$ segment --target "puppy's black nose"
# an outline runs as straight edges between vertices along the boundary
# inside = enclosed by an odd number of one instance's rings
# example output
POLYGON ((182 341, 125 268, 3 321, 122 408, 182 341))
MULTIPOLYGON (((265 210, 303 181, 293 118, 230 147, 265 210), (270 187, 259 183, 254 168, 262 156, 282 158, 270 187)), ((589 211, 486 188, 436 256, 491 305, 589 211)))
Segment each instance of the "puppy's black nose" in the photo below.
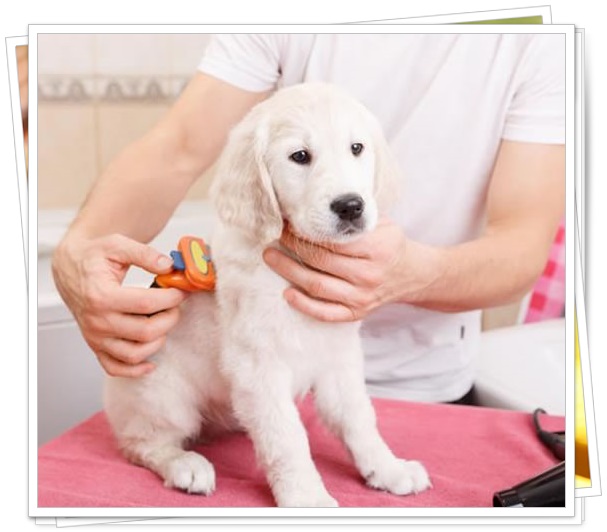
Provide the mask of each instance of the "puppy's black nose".
POLYGON ((330 205, 331 210, 338 215, 341 220, 348 221, 353 221, 358 219, 361 217, 364 210, 364 200, 358 194, 345 194, 335 199, 330 205))

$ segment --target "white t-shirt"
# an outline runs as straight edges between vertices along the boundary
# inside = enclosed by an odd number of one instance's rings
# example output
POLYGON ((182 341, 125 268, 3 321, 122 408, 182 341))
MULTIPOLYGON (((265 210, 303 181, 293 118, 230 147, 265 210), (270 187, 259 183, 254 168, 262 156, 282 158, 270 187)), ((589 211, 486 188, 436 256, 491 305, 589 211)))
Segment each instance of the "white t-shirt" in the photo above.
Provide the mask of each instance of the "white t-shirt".
MULTIPOLYGON (((308 81, 327 81, 342 86, 361 101, 376 115, 403 170, 402 198, 391 215, 411 239, 430 245, 452 245, 473 239, 482 231, 489 179, 501 139, 541 143, 565 143, 565 35, 555 34, 243 34, 214 36, 199 66, 201 71, 248 91, 264 91, 308 81)), ((474 383, 473 363, 480 335, 480 312, 446 313, 426 310, 403 304, 389 304, 377 310, 364 320, 362 328, 367 386, 372 395, 423 401, 453 401, 464 395, 474 383)))

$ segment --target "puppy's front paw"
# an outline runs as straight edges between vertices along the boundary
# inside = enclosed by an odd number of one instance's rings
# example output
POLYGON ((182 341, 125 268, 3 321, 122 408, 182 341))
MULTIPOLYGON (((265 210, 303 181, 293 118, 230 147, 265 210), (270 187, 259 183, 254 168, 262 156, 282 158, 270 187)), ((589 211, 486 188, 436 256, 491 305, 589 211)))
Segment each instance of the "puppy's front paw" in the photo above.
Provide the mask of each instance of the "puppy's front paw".
POLYGON ((412 493, 418 493, 432 486, 428 475, 422 464, 416 461, 408 461, 400 459, 395 459, 389 461, 370 473, 366 478, 367 484, 371 487, 398 495, 404 495, 412 493))
POLYGON ((165 477, 165 486, 171 488, 177 488, 185 491, 189 493, 209 495, 215 490, 215 472, 211 463, 198 453, 188 451, 173 459, 168 465, 165 477))

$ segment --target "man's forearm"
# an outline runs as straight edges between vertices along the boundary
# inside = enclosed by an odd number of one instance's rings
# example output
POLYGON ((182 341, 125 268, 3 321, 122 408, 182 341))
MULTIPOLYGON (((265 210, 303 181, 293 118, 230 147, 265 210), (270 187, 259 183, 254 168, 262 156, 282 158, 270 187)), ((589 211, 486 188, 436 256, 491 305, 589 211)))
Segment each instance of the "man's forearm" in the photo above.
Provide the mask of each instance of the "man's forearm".
POLYGON ((516 301, 529 291, 545 266, 558 224, 564 213, 565 154, 563 145, 539 144, 509 141, 502 141, 488 191, 487 208, 487 230, 478 239, 450 247, 433 249, 416 243, 411 243, 409 256, 413 262, 414 277, 417 281, 412 291, 404 291, 403 300, 428 308, 445 311, 461 311, 496 306, 516 301))
POLYGON ((446 312, 455 312, 492 307, 517 301, 527 293, 543 270, 549 250, 545 242, 531 239, 527 231, 512 231, 484 236, 478 239, 455 246, 442 248, 427 246, 414 242, 408 242, 408 255, 416 257, 414 269, 405 275, 416 282, 408 282, 409 290, 402 296, 402 301, 426 308, 446 312))

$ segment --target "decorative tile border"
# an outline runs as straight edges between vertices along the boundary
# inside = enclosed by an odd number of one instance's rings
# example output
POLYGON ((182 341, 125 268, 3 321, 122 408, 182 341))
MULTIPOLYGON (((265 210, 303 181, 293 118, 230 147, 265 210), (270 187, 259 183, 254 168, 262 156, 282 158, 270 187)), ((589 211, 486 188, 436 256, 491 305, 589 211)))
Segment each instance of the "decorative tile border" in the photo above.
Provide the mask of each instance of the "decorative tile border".
POLYGON ((95 76, 83 77, 66 77, 40 76, 38 80, 38 98, 40 103, 73 103, 77 104, 88 103, 164 103, 174 101, 187 85, 189 78, 183 77, 153 77, 131 76, 99 77, 95 76))

